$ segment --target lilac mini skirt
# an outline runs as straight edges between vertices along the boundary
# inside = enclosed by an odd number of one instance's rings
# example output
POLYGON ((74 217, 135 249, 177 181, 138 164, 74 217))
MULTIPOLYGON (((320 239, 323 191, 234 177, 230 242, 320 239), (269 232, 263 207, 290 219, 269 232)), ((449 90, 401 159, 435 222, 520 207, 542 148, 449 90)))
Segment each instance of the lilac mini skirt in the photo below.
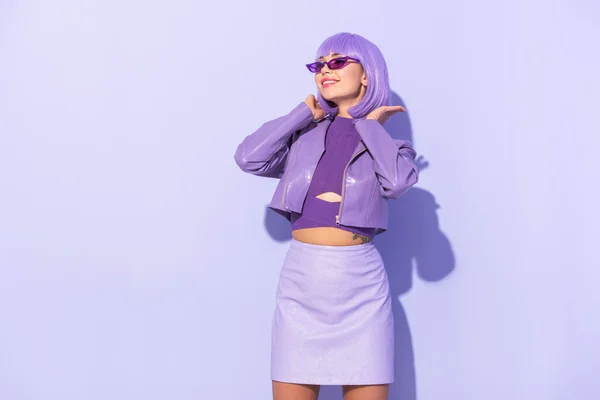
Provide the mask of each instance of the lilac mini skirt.
POLYGON ((342 246, 327 246, 303 243, 293 238, 281 269, 276 294, 276 304, 272 324, 271 379, 275 381, 306 384, 335 385, 358 385, 391 383, 394 379, 394 324, 388 278, 379 252, 372 242, 358 245, 342 246))

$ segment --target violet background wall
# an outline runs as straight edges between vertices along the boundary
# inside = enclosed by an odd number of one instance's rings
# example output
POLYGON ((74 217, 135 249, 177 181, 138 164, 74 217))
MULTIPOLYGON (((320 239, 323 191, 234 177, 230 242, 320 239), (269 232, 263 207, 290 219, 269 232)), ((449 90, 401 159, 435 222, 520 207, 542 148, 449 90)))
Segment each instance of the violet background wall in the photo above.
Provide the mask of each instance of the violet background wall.
MULTIPOLYGON (((9 400, 130 399, 269 399, 272 393, 269 378, 270 325, 278 274, 290 237, 286 221, 266 208, 277 181, 243 174, 232 161, 236 145, 263 122, 288 112, 316 88, 304 66, 324 38, 339 31, 354 31, 379 44, 388 62, 395 102, 410 110, 385 125, 393 137, 411 139, 422 158, 420 184, 392 205, 391 230, 376 239, 390 274, 395 301, 397 375, 389 400, 597 399, 600 395, 597 372, 600 367, 599 218, 600 124, 600 53, 597 49, 599 5, 591 1, 509 1, 494 3, 466 0, 457 2, 351 1, 334 3, 257 0, 251 2, 135 1, 0 1, 0 398, 9 400)), ((323 387, 321 399, 341 399, 338 387, 323 387)))

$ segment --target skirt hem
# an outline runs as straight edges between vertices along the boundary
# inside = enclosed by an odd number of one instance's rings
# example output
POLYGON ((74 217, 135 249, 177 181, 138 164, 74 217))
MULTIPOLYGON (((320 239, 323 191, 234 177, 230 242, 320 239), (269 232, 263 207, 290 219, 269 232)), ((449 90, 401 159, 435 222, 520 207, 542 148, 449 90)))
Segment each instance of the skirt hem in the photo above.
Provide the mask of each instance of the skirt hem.
POLYGON ((329 380, 323 379, 303 379, 283 378, 279 378, 271 376, 272 381, 287 383, 297 384, 314 385, 332 385, 336 386, 341 385, 371 385, 392 384, 394 381, 394 379, 383 379, 363 380, 357 381, 347 380, 341 381, 338 379, 333 379, 329 380))

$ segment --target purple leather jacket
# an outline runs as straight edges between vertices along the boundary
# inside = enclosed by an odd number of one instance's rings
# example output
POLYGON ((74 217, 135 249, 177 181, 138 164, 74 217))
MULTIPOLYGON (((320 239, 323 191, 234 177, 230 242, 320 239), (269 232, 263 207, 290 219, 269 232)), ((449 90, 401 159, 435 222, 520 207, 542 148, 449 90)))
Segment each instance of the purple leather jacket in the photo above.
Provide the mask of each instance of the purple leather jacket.
MULTIPOLYGON (((313 174, 325 148, 325 134, 331 120, 327 118, 314 122, 312 113, 308 105, 303 102, 286 115, 264 123, 258 130, 247 136, 237 148, 234 158, 239 167, 246 172, 260 176, 280 178, 269 207, 290 220, 290 211, 301 213, 313 174)), ((418 181, 418 171, 413 163, 416 153, 408 141, 394 140, 377 120, 357 119, 355 125, 361 139, 344 171, 345 183, 342 187, 341 200, 336 222, 340 225, 374 228, 380 233, 386 230, 388 225, 388 199, 395 199, 407 190, 418 181)))

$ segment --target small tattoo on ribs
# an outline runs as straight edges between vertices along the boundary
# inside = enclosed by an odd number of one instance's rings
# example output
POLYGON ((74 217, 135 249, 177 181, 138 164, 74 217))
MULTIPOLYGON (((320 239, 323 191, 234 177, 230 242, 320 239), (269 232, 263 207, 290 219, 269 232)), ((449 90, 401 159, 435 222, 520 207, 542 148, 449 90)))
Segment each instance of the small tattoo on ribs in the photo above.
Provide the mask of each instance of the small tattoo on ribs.
POLYGON ((366 243, 370 241, 369 237, 362 235, 354 234, 353 236, 353 240, 360 239, 361 239, 362 243, 366 243))

